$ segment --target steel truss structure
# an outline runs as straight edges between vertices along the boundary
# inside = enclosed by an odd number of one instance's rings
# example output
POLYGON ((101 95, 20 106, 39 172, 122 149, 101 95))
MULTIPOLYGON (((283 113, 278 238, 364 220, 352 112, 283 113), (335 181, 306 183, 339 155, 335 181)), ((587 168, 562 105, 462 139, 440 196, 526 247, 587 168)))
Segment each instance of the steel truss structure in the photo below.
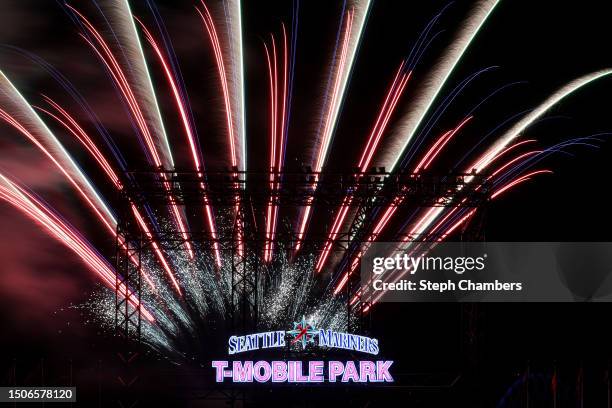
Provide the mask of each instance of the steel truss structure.
MULTIPOLYGON (((308 206, 314 206, 330 214, 342 204, 349 194, 352 198, 349 204, 356 213, 348 229, 335 235, 333 251, 351 251, 351 245, 364 239, 371 221, 373 210, 384 206, 417 207, 482 207, 489 197, 489 184, 486 176, 466 173, 450 173, 443 175, 386 172, 382 167, 367 172, 319 173, 306 168, 295 171, 271 172, 246 172, 233 169, 203 173, 194 171, 170 171, 155 169, 128 172, 124 176, 119 208, 124 209, 120 212, 117 230, 116 263, 118 274, 116 292, 116 331, 122 338, 139 340, 141 321, 139 310, 134 310, 119 292, 122 283, 133 289, 134 295, 140 297, 141 282, 140 271, 143 252, 151 250, 152 239, 144 235, 132 217, 131 206, 161 208, 168 205, 169 196, 176 205, 186 208, 201 208, 206 202, 216 209, 224 209, 232 215, 230 232, 221 233, 214 239, 205 226, 192 228, 186 232, 187 240, 204 247, 218 246, 231 260, 231 303, 228 308, 234 330, 247 330, 257 325, 260 291, 268 286, 259 274, 262 251, 267 241, 264 233, 258 229, 256 220, 265 214, 265 207, 271 203, 281 208, 299 209, 308 206), (270 189, 271 179, 275 181, 278 188, 270 189)), ((322 250, 328 238, 328 233, 310 233, 301 239, 290 225, 279 223, 280 227, 270 239, 283 244, 283 250, 291 252, 299 242, 304 253, 315 254, 322 250)), ((182 249, 186 239, 182 231, 161 228, 154 238, 162 251, 173 251, 182 249)), ((364 317, 359 314, 348 318, 348 329, 357 330, 364 327, 364 317)), ((358 288, 358 274, 354 274, 348 287, 347 314, 351 316, 350 294, 358 288)), ((366 306, 360 302, 360 311, 366 306)))

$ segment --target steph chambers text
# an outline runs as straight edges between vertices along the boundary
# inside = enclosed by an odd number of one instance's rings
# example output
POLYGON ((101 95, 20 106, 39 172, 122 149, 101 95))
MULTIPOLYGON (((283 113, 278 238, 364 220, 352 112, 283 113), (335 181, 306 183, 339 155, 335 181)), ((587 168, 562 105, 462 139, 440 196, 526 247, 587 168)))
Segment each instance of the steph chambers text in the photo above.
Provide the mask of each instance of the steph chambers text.
POLYGON ((395 282, 386 282, 380 279, 372 281, 374 291, 410 291, 433 292, 438 292, 443 293, 449 291, 477 291, 481 292, 494 291, 521 291, 524 285, 520 282, 502 282, 498 280, 490 282, 478 282, 467 279, 456 281, 448 280, 444 282, 433 281, 424 279, 417 281, 402 279, 395 282))

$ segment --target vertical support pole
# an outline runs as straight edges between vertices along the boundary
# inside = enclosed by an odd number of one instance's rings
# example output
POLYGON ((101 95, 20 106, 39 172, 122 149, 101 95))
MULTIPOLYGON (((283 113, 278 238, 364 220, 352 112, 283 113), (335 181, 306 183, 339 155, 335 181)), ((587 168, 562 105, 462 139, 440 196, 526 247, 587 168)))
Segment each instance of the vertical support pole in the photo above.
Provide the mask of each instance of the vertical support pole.
POLYGON ((232 261, 231 278, 231 301, 233 328, 243 331, 253 329, 257 326, 258 302, 259 248, 256 243, 254 227, 249 216, 250 207, 245 200, 241 200, 232 231, 231 257, 232 261))
POLYGON ((142 264, 143 236, 141 231, 131 234, 126 217, 117 224, 116 246, 115 313, 115 332, 119 347, 117 354, 121 367, 117 376, 118 386, 116 400, 117 405, 121 407, 128 406, 137 406, 138 400, 135 396, 134 388, 138 385, 139 376, 135 366, 140 355, 138 349, 141 340, 142 326, 141 304, 142 294, 142 264), (130 297, 138 299, 137 306, 130 305, 130 297))

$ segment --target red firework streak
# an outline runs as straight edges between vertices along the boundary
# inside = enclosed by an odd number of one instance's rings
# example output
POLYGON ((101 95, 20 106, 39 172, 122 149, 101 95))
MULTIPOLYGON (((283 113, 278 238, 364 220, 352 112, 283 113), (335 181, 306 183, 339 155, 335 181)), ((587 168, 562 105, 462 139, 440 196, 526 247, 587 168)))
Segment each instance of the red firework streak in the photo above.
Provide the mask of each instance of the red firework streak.
POLYGON ((267 209, 264 254, 264 261, 269 263, 272 259, 278 217, 278 205, 274 195, 280 187, 280 172, 282 168, 285 151, 286 122, 287 118, 288 60, 288 51, 286 29, 282 23, 282 52, 279 58, 275 38, 271 34, 271 48, 264 43, 268 69, 270 98, 270 176, 269 181, 271 194, 267 209), (279 76, 279 59, 281 66, 279 76))
MULTIPOLYGON (((445 227, 444 226, 450 219, 454 215, 458 212, 459 208, 454 206, 434 227, 429 229, 428 235, 438 234, 437 242, 441 242, 453 233, 461 226, 469 222, 472 216, 476 213, 477 209, 475 208, 468 211, 458 219, 451 224, 445 227)), ((417 221, 403 241, 407 241, 416 234, 422 234, 428 227, 445 209, 442 207, 432 207, 426 211, 424 215, 417 221)), ((541 174, 551 174, 552 171, 545 169, 530 172, 508 182, 495 190, 491 196, 491 199, 495 199, 512 188, 531 179, 535 176, 541 174)), ((535 140, 526 140, 517 143, 506 148, 491 158, 486 154, 480 157, 470 168, 482 170, 483 160, 487 160, 486 166, 489 166, 503 156, 521 146, 535 140)), ((534 150, 522 154, 512 159, 495 170, 487 178, 487 180, 493 180, 496 176, 520 162, 525 160, 542 151, 534 150)), ((384 294, 377 294, 369 304, 365 306, 363 312, 367 312, 372 304, 376 303, 384 294)), ((402 269, 392 281, 396 282, 400 280, 408 271, 402 269)), ((354 304, 358 299, 359 293, 352 299, 351 304, 354 304)), ((463 202, 467 201, 464 197, 463 202)), ((476 189, 481 188, 478 185, 476 189)))
MULTIPOLYGON (((444 224, 448 222, 452 216, 458 212, 459 207, 454 207, 429 231, 429 235, 440 234, 436 241, 441 242, 449 236, 461 226, 469 221, 476 211, 476 209, 472 209, 444 229, 443 228, 444 224)), ((442 211, 439 207, 431 207, 411 229, 408 235, 402 240, 405 242, 409 240, 411 236, 422 231, 425 225, 430 223, 439 216, 442 211)), ((535 175, 553 173, 549 170, 536 170, 510 181, 497 189, 491 196, 491 199, 495 199, 503 193, 520 184, 531 179, 535 175)), ((541 151, 535 150, 520 155, 497 169, 486 180, 491 180, 496 176, 514 164, 531 156, 541 151)), ((532 139, 519 142, 506 148, 489 160, 488 166, 510 152, 521 146, 536 141, 532 139)), ((382 295, 378 295, 373 299, 371 303, 365 306, 363 312, 367 312, 372 304, 376 303, 380 299, 382 295)), ((358 301, 362 293, 359 290, 352 299, 350 303, 352 305, 358 301)), ((401 271, 393 282, 396 282, 404 276, 407 271, 401 271)), ((475 165, 481 164, 485 154, 476 161, 475 165)), ((467 201, 464 197, 463 202, 467 201)), ((481 188, 478 185, 476 189, 481 188)))
MULTIPOLYGON (((84 146, 86 150, 102 169, 118 191, 122 191, 123 187, 119 178, 106 158, 83 128, 78 123, 67 111, 49 97, 43 95, 44 100, 56 111, 57 115, 41 107, 35 106, 35 108, 45 113, 66 129, 72 135, 84 146)), ((154 251, 166 274, 173 280, 173 274, 162 252, 160 251, 154 251)), ((157 290, 148 273, 143 270, 143 276, 153 291, 157 290)), ((118 236, 115 231, 112 235, 119 240, 119 244, 125 249, 125 243, 122 237, 118 236)), ((137 265, 138 261, 132 253, 129 257, 133 264, 137 265)), ((152 235, 145 223, 145 228, 144 233, 148 236, 152 235)), ((137 219, 142 217, 135 206, 134 209, 137 219)))
MULTIPOLYGON (((354 10, 347 11, 341 50, 340 57, 335 75, 331 98, 325 118, 324 122, 323 137, 319 150, 315 164, 315 176, 310 188, 316 190, 319 178, 318 173, 322 170, 326 157, 326 150, 330 142, 334 128, 334 124, 333 115, 335 106, 341 100, 340 89, 347 55, 353 20, 354 10)), ((310 197, 306 207, 302 214, 299 223, 295 252, 299 251, 308 223, 312 209, 312 197, 310 197)))
MULTIPOLYGON (((62 219, 31 193, 5 177, 0 175, 0 197, 43 227, 49 234, 71 250, 94 272, 99 276, 108 287, 114 290, 117 282, 117 278, 113 269, 70 224, 62 219)), ((123 282, 118 289, 118 293, 126 298, 135 309, 139 309, 143 316, 150 322, 155 322, 153 315, 140 305, 140 300, 123 282)))
MULTIPOLYGON (((369 168, 373 156, 381 140, 383 134, 411 75, 411 72, 403 72, 405 67, 405 62, 402 62, 389 89, 376 121, 372 129, 367 143, 362 153, 358 166, 361 173, 364 173, 369 168)), ((323 250, 316 264, 316 272, 320 272, 329 256, 334 242, 338 235, 338 233, 345 220, 353 198, 353 194, 347 194, 344 198, 342 204, 337 213, 324 246, 323 250)), ((355 188, 359 187, 356 184, 355 188)))
MULTIPOLYGON (((130 85, 122 68, 108 45, 104 39, 96 29, 83 14, 71 6, 67 5, 78 17, 87 31, 94 39, 98 47, 83 34, 80 35, 89 45, 106 67, 124 99, 134 119, 143 138, 154 164, 158 168, 163 168, 163 163, 156 146, 149 128, 137 99, 130 85)), ((183 217, 171 192, 171 186, 165 173, 160 173, 163 185, 168 194, 169 208, 178 229, 183 239, 190 258, 194 258, 194 253, 189 238, 183 217)), ((172 276, 172 281, 176 282, 173 271, 169 271, 172 276)), ((179 294, 180 290, 177 285, 173 285, 179 294)))
MULTIPOLYGON (((378 221, 364 242, 362 247, 350 263, 348 271, 341 278, 334 291, 335 295, 339 293, 343 288, 351 275, 359 265, 359 261, 362 255, 377 238, 404 200, 404 196, 398 196, 389 204, 383 213, 382 217, 378 221)), ((462 121, 457 127, 446 132, 438 138, 415 167, 413 172, 421 171, 427 168, 431 163, 440 153, 447 144, 473 117, 469 116, 462 121)))
MULTIPOLYGON (((510 182, 499 188, 491 195, 491 199, 494 199, 503 193, 516 186, 524 182, 529 180, 534 176, 540 174, 552 174, 553 172, 549 170, 538 170, 526 174, 510 182)), ((477 209, 475 208, 470 210, 464 215, 444 230, 444 232, 440 232, 440 237, 436 240, 439 242, 444 240, 461 226, 469 221, 471 217, 475 214, 477 209)), ((363 312, 367 312, 372 304, 375 304, 384 294, 381 293, 375 296, 369 304, 364 307, 363 312)), ((408 271, 402 269, 392 281, 396 282, 403 278, 408 271)), ((439 233, 434 229, 439 227, 442 222, 441 222, 429 232, 432 234, 439 233)), ((357 302, 357 295, 350 304, 357 302)), ((455 208, 452 210, 453 214, 456 210, 455 208)), ((447 220, 448 216, 443 220, 443 221, 447 220)), ((426 215, 422 220, 426 219, 426 215)), ((413 228, 414 231, 417 228, 413 228)))
MULTIPOLYGON (((202 9, 196 6, 196 10, 200 16, 204 24, 209 39, 214 52, 215 60, 221 84, 226 116, 226 121, 230 151, 232 169, 238 169, 238 160, 237 156, 236 139, 229 87, 223 54, 220 43, 218 34, 212 16, 203 0, 201 1, 202 9)), ((244 248, 243 237, 243 227, 238 216, 240 209, 240 198, 237 194, 235 201, 234 213, 236 217, 237 226, 236 230, 238 245, 238 251, 239 257, 243 255, 244 248)), ((238 173, 233 176, 238 178, 238 173)))
POLYGON ((115 234, 115 229, 110 220, 101 213, 92 200, 69 173, 46 147, 29 131, 26 128, 23 124, 19 122, 12 116, 0 108, 0 119, 2 119, 17 130, 29 140, 48 157, 78 192, 87 204, 89 205, 96 215, 111 234, 115 234))
MULTIPOLYGON (((180 115, 181 122, 189 145, 194 167, 198 172, 199 177, 203 178, 203 171, 205 167, 203 163, 202 155, 197 145, 196 136, 191 123, 188 118, 186 105, 179 91, 178 82, 175 73, 171 70, 166 57, 150 32, 140 20, 136 19, 139 23, 144 33, 147 40, 153 49, 163 70, 164 74, 169 85, 178 111, 180 115)), ((208 195, 204 192, 204 212, 213 244, 213 249, 217 266, 221 268, 221 256, 219 247, 218 236, 212 209, 209 200, 208 195)), ((206 192, 206 186, 204 182, 200 182, 200 188, 206 192)))
MULTIPOLYGON (((68 172, 48 149, 43 146, 38 139, 19 122, 5 111, 0 108, 0 119, 2 119, 12 126, 28 139, 48 157, 66 178, 93 211, 112 236, 119 240, 119 244, 125 247, 125 241, 117 235, 114 225, 116 221, 107 219, 94 204, 91 199, 68 172)), ((55 118, 62 124, 72 133, 78 135, 77 137, 87 148, 94 157, 101 165, 103 169, 109 176, 113 180, 119 185, 117 177, 108 163, 92 141, 74 121, 76 129, 69 127, 66 123, 56 116, 42 108, 38 108, 55 118)), ((152 290, 157 290, 148 273, 143 272, 143 277, 152 290)), ((130 258, 133 263, 138 264, 133 254, 130 258)), ((50 103, 55 103, 47 98, 50 103)), ((72 117, 68 116, 68 118, 73 121, 72 117)))

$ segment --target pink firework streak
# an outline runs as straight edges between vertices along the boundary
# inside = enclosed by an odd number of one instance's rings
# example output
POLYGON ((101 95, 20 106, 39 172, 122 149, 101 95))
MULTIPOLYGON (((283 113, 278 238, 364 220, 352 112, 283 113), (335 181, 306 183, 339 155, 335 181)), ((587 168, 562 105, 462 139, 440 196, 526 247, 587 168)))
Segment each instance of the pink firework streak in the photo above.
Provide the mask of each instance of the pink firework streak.
MULTIPOLYGON (((362 255, 377 238, 383 230, 404 200, 404 196, 399 196, 390 203, 384 211, 382 216, 375 225, 371 232, 363 243, 361 249, 352 260, 348 270, 342 277, 334 290, 334 294, 338 294, 343 288, 348 281, 349 277, 355 270, 359 264, 359 261, 362 255)), ((458 126, 451 130, 446 132, 438 138, 415 167, 413 172, 424 169, 424 166, 428 166, 440 153, 449 140, 453 138, 473 117, 469 116, 462 121, 458 126)))
MULTIPOLYGON (((453 233, 461 226, 467 223, 476 212, 477 208, 475 208, 468 211, 468 212, 442 231, 438 231, 434 230, 440 225, 440 223, 430 231, 430 235, 435 234, 440 236, 436 241, 441 242, 453 233)), ((507 183, 503 186, 499 188, 491 195, 491 199, 494 199, 516 186, 527 181, 532 179, 534 176, 542 174, 552 174, 553 172, 545 169, 530 172, 518 178, 507 183)), ((368 311, 372 305, 379 301, 383 294, 378 294, 372 298, 372 301, 364 307, 363 311, 364 313, 368 311)), ((406 270, 402 270, 393 278, 392 282, 396 282, 403 278, 410 271, 406 270)), ((454 207, 451 211, 456 211, 454 207)), ((422 220, 426 219, 426 215, 422 220)))
MULTIPOLYGON (((217 69, 221 84, 226 116, 226 121, 232 169, 238 169, 237 145, 237 141, 234 128, 234 122, 228 81, 224 58, 218 34, 212 16, 203 0, 201 0, 202 10, 196 6, 196 10, 200 16, 204 25, 214 52, 217 69)), ((241 257, 244 253, 243 232, 243 225, 237 225, 236 229, 238 244, 238 252, 241 257)), ((236 196, 236 204, 234 210, 237 224, 242 222, 237 218, 240 210, 240 198, 236 196)))
MULTIPOLYGON (((6 177, 0 174, 0 197, 43 227, 49 234, 71 250, 95 273, 99 276, 108 287, 115 290, 118 278, 112 268, 72 226, 62 219, 33 195, 6 177)), ((150 322, 156 321, 152 314, 142 307, 139 298, 122 282, 118 289, 119 294, 128 299, 129 303, 137 310, 150 322)))
MULTIPOLYGON (((83 14, 69 5, 68 6, 82 22, 87 31, 93 38, 98 46, 97 46, 83 34, 80 35, 89 45, 94 52, 104 64, 121 93, 143 137, 149 153, 156 168, 163 168, 164 164, 160 156, 144 116, 142 110, 121 66, 118 62, 110 47, 98 31, 83 14)), ((184 218, 180 211, 172 194, 170 184, 165 173, 160 173, 164 187, 167 191, 170 211, 179 231, 183 238, 185 247, 188 251, 189 257, 193 259, 194 253, 188 234, 184 218)))
MULTIPOLYGON (((370 166, 372 158, 381 140, 382 136, 402 94, 411 75, 411 72, 404 72, 405 62, 402 62, 389 89, 376 121, 372 129, 366 145, 361 156, 358 166, 361 173, 364 173, 370 166)), ((353 199, 353 195, 349 194, 344 197, 342 204, 336 215, 322 252, 316 264, 316 271, 320 273, 331 252, 332 245, 337 237, 340 229, 344 222, 350 208, 350 205, 353 199)), ((357 184, 354 188, 358 188, 357 184)))
POLYGON ((270 105, 270 176, 269 180, 271 195, 267 209, 264 255, 264 262, 271 262, 278 215, 278 206, 274 197, 280 186, 280 173, 282 169, 285 147, 285 138, 287 114, 288 64, 288 52, 286 31, 283 23, 282 29, 283 44, 281 58, 281 77, 280 84, 278 70, 279 58, 275 38, 271 34, 271 52, 264 42, 269 77, 270 105))
MULTIPOLYGON (((315 174, 311 189, 316 190, 318 182, 318 174, 323 168, 326 158, 326 150, 332 136, 334 128, 334 122, 333 118, 334 108, 341 98, 340 91, 342 80, 342 75, 344 71, 346 62, 350 39, 354 13, 351 9, 346 14, 343 37, 340 56, 334 78, 334 82, 331 95, 332 95, 325 118, 322 140, 315 164, 315 174)), ((312 196, 308 202, 306 207, 301 216, 301 220, 298 223, 298 228, 297 241, 295 251, 299 251, 310 217, 312 209, 312 196)))
MULTIPOLYGON (((115 220, 110 220, 101 213, 95 205, 92 200, 69 173, 49 150, 43 146, 38 139, 19 122, 2 109, 0 109, 0 119, 2 119, 23 135, 47 156, 76 190, 83 199, 94 212, 98 218, 106 228, 113 238, 119 239, 121 245, 126 245, 122 238, 117 236, 115 226, 115 220)), ((118 186, 120 186, 116 175, 106 160, 80 126, 60 107, 51 100, 47 98, 49 102, 56 106, 67 115, 67 120, 74 124, 75 128, 70 127, 67 123, 51 113, 43 109, 42 110, 50 115, 61 123, 85 145, 88 150, 100 164, 111 180, 115 180, 118 186)), ((155 291, 155 286, 148 273, 143 272, 143 277, 152 290, 155 291)), ((131 259, 133 263, 137 262, 133 255, 131 259)))
MULTIPOLYGON (((119 178, 106 158, 98 148, 92 139, 71 115, 63 108, 49 97, 44 96, 45 101, 56 110, 59 116, 41 107, 35 107, 39 110, 47 114, 62 126, 82 144, 90 155, 95 160, 118 191, 124 190, 119 178)), ((160 264, 171 281, 175 282, 174 273, 164 255, 158 248, 155 248, 155 255, 160 264)), ((148 237, 152 237, 152 233, 144 221, 140 224, 144 234, 148 237)), ((155 285, 147 273, 143 271, 143 276, 153 291, 155 291, 155 285)), ((125 243, 121 236, 120 238, 114 230, 113 236, 120 240, 120 244, 125 248, 125 243)), ((136 219, 143 219, 138 209, 133 207, 136 219)), ((132 253, 129 257, 133 264, 138 264, 137 260, 132 253)))
POLYGON ((0 108, 0 119, 2 119, 18 131, 30 141, 48 157, 70 183, 79 193, 83 199, 91 208, 102 223, 111 234, 115 235, 115 229, 113 225, 113 221, 110 220, 99 211, 91 199, 70 174, 47 148, 29 131, 19 122, 5 111, 0 108))
MULTIPOLYGON (((174 101, 179 112, 183 128, 188 141, 193 162, 195 168, 198 172, 198 177, 203 177, 204 166, 201 152, 197 146, 196 136, 191 124, 187 116, 187 108, 184 101, 179 92, 176 75, 170 68, 166 58, 161 49, 150 32, 142 22, 137 19, 149 43, 153 49, 163 70, 166 79, 171 89, 174 101)), ((213 244, 213 249, 217 266, 221 268, 221 257, 216 226, 212 208, 209 202, 208 196, 205 192, 204 197, 204 211, 213 244)), ((206 186, 204 182, 200 183, 201 190, 206 190, 206 186)))
MULTIPOLYGON (((435 241, 440 242, 447 238, 460 227, 469 222, 476 212, 476 208, 470 210, 451 222, 451 218, 459 212, 459 207, 448 209, 441 207, 431 207, 414 223, 403 241, 408 242, 413 236, 439 236, 435 241), (446 215, 439 220, 433 227, 427 227, 439 218, 444 211, 448 211, 446 215)), ((511 180, 495 190, 491 195, 492 200, 520 184, 532 179, 536 175, 553 173, 547 169, 533 171, 511 180)), ((497 168, 486 178, 493 182, 494 178, 522 162, 541 152, 540 150, 533 150, 520 154, 497 168)), ((476 160, 474 166, 486 159, 489 166, 504 156, 522 146, 534 142, 532 138, 509 146, 492 157, 488 157, 487 153, 481 156, 476 160)), ((351 270, 345 275, 336 288, 333 294, 337 294, 346 283, 350 274, 357 267, 354 263, 351 270)), ((378 294, 372 298, 370 303, 365 306, 363 312, 367 312, 373 304, 381 298, 383 294, 378 294)), ((402 269, 392 281, 396 282, 409 272, 402 269)), ((352 305, 357 302, 359 296, 355 295, 351 302, 352 305)), ((444 198, 440 198, 441 203, 444 198)), ((476 189, 481 188, 477 185, 476 189)))

